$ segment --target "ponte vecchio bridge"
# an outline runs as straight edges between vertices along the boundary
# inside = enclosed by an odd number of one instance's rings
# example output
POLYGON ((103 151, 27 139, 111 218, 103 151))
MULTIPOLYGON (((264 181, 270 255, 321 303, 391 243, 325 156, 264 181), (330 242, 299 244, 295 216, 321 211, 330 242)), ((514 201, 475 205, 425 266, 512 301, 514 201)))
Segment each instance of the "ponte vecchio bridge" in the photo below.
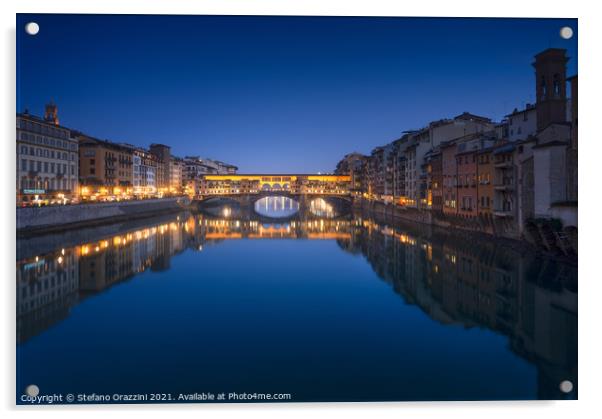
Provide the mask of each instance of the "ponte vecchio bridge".
POLYGON ((300 198, 305 197, 337 197, 345 199, 350 199, 350 187, 351 179, 349 175, 295 174, 226 174, 224 175, 206 175, 201 178, 198 186, 197 199, 203 201, 213 198, 224 197, 247 197, 254 201, 270 195, 283 195, 300 198))

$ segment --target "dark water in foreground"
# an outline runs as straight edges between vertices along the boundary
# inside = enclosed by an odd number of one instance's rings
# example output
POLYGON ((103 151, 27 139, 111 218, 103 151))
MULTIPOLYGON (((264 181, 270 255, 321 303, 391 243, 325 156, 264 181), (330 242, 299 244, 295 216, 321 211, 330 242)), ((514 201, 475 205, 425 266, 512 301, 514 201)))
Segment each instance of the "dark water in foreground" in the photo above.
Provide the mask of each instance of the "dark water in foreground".
POLYGON ((577 398, 577 268, 463 235, 431 230, 423 226, 395 226, 360 216, 334 217, 327 213, 297 214, 296 219, 277 221, 227 210, 228 217, 184 213, 140 222, 73 233, 67 237, 47 237, 18 243, 17 278, 17 391, 36 383, 41 394, 112 394, 169 393, 173 399, 184 393, 289 393, 292 401, 459 400, 577 398), (574 390, 567 395, 558 389, 563 379, 574 382, 574 390))

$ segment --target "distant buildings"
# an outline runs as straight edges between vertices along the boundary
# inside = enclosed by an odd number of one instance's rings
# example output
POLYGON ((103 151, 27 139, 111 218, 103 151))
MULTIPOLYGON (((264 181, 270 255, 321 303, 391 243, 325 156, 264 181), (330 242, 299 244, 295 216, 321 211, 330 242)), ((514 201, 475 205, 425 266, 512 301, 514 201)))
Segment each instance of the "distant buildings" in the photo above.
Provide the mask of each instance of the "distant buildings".
POLYGON ((170 181, 171 175, 171 167, 172 159, 169 146, 161 144, 156 144, 154 143, 150 145, 150 153, 155 156, 156 166, 155 184, 156 190, 161 196, 169 194, 170 181))
POLYGON ((121 196, 122 195, 131 195, 133 190, 133 158, 131 148, 104 140, 100 140, 83 134, 76 134, 79 142, 80 180, 80 193, 83 198, 97 194, 121 196))
POLYGON ((202 188, 201 181, 206 175, 218 175, 235 174, 238 169, 236 166, 219 161, 201 158, 198 156, 186 156, 183 160, 183 170, 182 174, 185 187, 186 193, 190 195, 197 195, 202 188))
MULTIPOLYGON (((367 198, 414 208, 432 208, 432 187, 429 183, 429 162, 435 150, 440 154, 440 146, 444 143, 478 133, 492 131, 494 126, 490 119, 468 113, 464 113, 451 119, 445 119, 433 122, 419 130, 405 132, 403 136, 397 140, 384 146, 376 147, 369 156, 365 156, 362 161, 363 173, 363 179, 360 173, 356 172, 356 184, 362 185, 362 193, 367 198)), ((435 155, 438 175, 442 172, 440 157, 435 155)), ((336 166, 339 172, 348 167, 344 162, 347 157, 336 166)), ((439 200, 442 179, 437 179, 436 187, 439 200)), ((441 207, 441 201, 436 204, 441 207)))
POLYGON ((135 148, 133 151, 133 194, 137 197, 149 197, 154 196, 158 193, 157 182, 157 173, 158 159, 156 155, 143 148, 135 148))
POLYGON ((236 166, 219 161, 208 159, 204 159, 197 156, 187 156, 184 160, 186 167, 186 171, 188 178, 197 178, 200 176, 208 174, 235 174, 238 169, 236 166))
POLYGON ((147 149, 129 144, 119 143, 93 137, 87 134, 59 125, 57 105, 51 102, 46 107, 45 115, 43 119, 25 112, 17 114, 17 186, 17 205, 37 205, 64 204, 81 201, 97 201, 160 197, 195 192, 194 188, 186 188, 190 182, 196 182, 203 174, 235 174, 238 167, 223 162, 196 157, 183 159, 172 155, 170 146, 154 143, 147 149))
POLYGON ((18 204, 37 204, 43 202, 64 203, 78 196, 78 174, 79 158, 78 139, 73 137, 71 130, 59 124, 57 107, 53 102, 46 106, 45 115, 43 119, 30 114, 26 111, 16 115, 16 136, 17 154, 16 195, 18 204))
POLYGON ((352 194, 361 196, 362 190, 364 187, 363 183, 364 179, 363 175, 368 158, 360 153, 355 152, 346 155, 337 165, 335 170, 335 174, 351 174, 351 179, 350 190, 352 194))
POLYGON ((391 204, 400 209, 417 209, 429 214, 433 223, 458 226, 499 235, 517 238, 527 235, 552 237, 552 241, 562 241, 563 234, 570 232, 576 236, 577 216, 577 125, 578 118, 577 76, 566 78, 566 64, 568 60, 565 50, 550 48, 536 55, 534 63, 536 104, 527 104, 523 110, 516 109, 500 122, 466 112, 453 118, 435 121, 418 130, 407 131, 398 139, 388 144, 374 148, 369 157, 355 153, 345 156, 337 166, 337 174, 353 174, 354 183, 360 187, 356 194, 369 201, 391 204), (550 232, 548 221, 558 220, 563 227, 550 232), (353 167, 349 164, 350 159, 362 163, 353 167), (570 84, 571 99, 567 94, 567 80, 570 84))
POLYGON ((169 185, 169 194, 179 194, 183 192, 184 188, 184 176, 185 164, 183 159, 178 157, 173 156, 170 163, 169 170, 170 174, 169 185))

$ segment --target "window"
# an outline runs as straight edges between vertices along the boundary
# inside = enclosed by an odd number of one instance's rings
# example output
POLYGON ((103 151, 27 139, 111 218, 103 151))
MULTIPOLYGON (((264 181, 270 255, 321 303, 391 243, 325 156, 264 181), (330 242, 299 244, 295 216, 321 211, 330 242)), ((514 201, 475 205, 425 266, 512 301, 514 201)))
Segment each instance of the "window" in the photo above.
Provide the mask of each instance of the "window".
POLYGON ((555 97, 561 96, 560 95, 560 83, 559 76, 558 74, 554 74, 553 79, 553 93, 555 97))
POLYGON ((472 209, 472 198, 470 197, 463 197, 462 200, 462 209, 467 211, 471 211, 472 209))
POLYGON ((21 170, 27 170, 27 161, 26 159, 22 159, 21 162, 21 170))
POLYGON ((545 99, 547 95, 547 90, 546 81, 544 75, 543 77, 542 75, 540 84, 541 90, 541 95, 542 93, 541 99, 545 99))

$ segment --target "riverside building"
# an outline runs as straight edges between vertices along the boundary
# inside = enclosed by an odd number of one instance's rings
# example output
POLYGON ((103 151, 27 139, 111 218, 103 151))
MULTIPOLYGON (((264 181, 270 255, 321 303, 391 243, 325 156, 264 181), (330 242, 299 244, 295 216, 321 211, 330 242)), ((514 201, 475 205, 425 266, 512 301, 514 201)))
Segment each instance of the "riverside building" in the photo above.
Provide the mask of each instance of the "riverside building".
POLYGON ((67 204, 78 200, 78 142, 71 134, 71 130, 59 124, 57 105, 52 102, 46 105, 44 118, 31 115, 28 111, 16 114, 17 175, 16 180, 17 205, 67 204))
POLYGON ((133 192, 133 149, 128 146, 94 138, 84 134, 78 134, 79 146, 80 178, 80 193, 83 200, 129 199, 133 192))

